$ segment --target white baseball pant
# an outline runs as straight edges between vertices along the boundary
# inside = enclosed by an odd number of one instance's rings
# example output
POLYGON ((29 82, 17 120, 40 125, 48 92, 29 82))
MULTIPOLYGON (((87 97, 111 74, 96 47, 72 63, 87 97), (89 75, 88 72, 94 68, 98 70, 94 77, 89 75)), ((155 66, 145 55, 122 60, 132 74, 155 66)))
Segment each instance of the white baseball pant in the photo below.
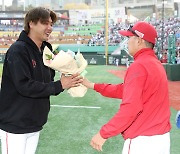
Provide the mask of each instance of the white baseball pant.
POLYGON ((39 139, 40 131, 31 133, 21 134, 15 134, 6 132, 0 129, 1 148, 2 154, 35 154, 36 149, 38 144, 39 139))
POLYGON ((124 145, 123 149, 122 154, 170 154, 170 134, 169 132, 162 135, 146 136, 139 136, 135 138, 131 139, 126 139, 124 145))

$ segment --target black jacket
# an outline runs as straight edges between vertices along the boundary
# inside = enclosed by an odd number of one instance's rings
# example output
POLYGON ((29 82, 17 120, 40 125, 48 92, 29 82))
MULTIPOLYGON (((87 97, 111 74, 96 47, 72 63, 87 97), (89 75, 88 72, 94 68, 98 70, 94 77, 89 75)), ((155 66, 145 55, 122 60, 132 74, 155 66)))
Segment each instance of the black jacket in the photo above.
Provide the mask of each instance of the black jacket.
MULTIPOLYGON (((42 55, 35 43, 30 39, 23 30, 20 35, 18 40, 8 49, 4 62, 2 79, 0 95, 0 129, 13 133, 28 133, 37 131, 41 130, 43 126, 47 121, 48 115, 50 108, 50 101, 49 99, 50 95, 56 95, 63 91, 62 86, 60 81, 53 82, 55 72, 43 64, 42 55)), ((47 42, 43 42, 42 49, 43 50, 45 46, 49 47, 52 51, 52 46, 47 42)))

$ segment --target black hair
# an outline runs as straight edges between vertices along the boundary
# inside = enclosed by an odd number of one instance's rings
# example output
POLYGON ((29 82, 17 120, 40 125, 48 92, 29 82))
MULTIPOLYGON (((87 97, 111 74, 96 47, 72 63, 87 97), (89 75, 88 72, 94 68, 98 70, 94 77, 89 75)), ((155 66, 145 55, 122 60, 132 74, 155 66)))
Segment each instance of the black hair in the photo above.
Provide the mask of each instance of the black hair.
POLYGON ((39 20, 42 23, 47 22, 45 21, 49 20, 49 17, 51 17, 53 25, 57 20, 57 16, 55 12, 46 8, 42 7, 37 7, 35 8, 34 8, 28 11, 26 14, 24 22, 24 29, 26 33, 29 33, 30 29, 29 23, 32 21, 32 22, 37 23, 39 20))

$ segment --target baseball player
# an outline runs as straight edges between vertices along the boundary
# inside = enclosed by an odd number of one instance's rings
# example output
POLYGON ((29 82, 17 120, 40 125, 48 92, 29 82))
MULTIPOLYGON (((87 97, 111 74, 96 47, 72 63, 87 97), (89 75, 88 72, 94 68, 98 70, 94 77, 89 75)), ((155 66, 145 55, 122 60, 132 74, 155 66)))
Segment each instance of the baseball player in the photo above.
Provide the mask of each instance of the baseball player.
POLYGON ((122 152, 122 154, 170 154, 170 131, 171 127, 170 120, 170 112, 168 92, 168 83, 165 71, 161 63, 157 58, 153 49, 157 36, 157 32, 153 26, 146 22, 137 22, 134 26, 130 26, 127 30, 121 30, 120 33, 122 35, 128 37, 128 50, 130 55, 134 57, 134 63, 131 64, 127 70, 124 81, 124 83, 115 85, 111 84, 93 83, 84 78, 83 84, 87 87, 93 89, 97 92, 104 96, 114 98, 122 99, 122 102, 118 111, 105 125, 101 127, 100 131, 93 137, 90 143, 93 148, 99 151, 102 151, 102 147, 106 140, 111 137, 121 134, 125 140, 122 152))
POLYGON ((63 74, 61 80, 54 81, 55 72, 43 64, 42 56, 43 51, 46 46, 52 51, 52 46, 47 41, 52 31, 52 25, 56 22, 57 18, 56 14, 52 11, 48 9, 42 7, 38 7, 28 11, 25 17, 25 23, 24 30, 20 34, 18 39, 7 51, 4 63, 3 70, 1 87, 0 96, 0 134, 2 154, 35 154, 36 148, 38 143, 40 132, 43 128, 43 125, 47 122, 48 116, 50 109, 50 95, 57 95, 64 91, 64 89, 69 89, 69 88, 78 86, 80 82, 80 77, 78 77, 78 74, 67 77, 66 78, 63 74))

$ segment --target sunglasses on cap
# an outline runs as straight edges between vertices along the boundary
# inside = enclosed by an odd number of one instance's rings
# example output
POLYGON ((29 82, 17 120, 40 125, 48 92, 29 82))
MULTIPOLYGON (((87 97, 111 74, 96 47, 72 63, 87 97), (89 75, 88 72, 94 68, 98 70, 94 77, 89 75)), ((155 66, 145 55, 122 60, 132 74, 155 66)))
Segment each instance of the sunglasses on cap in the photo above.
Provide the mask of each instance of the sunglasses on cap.
POLYGON ((136 36, 139 37, 139 35, 132 29, 133 27, 133 25, 129 25, 128 29, 126 29, 136 36))
POLYGON ((143 40, 144 34, 143 33, 137 30, 134 30, 132 29, 133 27, 131 24, 127 30, 129 31, 136 36, 142 38, 143 40))

